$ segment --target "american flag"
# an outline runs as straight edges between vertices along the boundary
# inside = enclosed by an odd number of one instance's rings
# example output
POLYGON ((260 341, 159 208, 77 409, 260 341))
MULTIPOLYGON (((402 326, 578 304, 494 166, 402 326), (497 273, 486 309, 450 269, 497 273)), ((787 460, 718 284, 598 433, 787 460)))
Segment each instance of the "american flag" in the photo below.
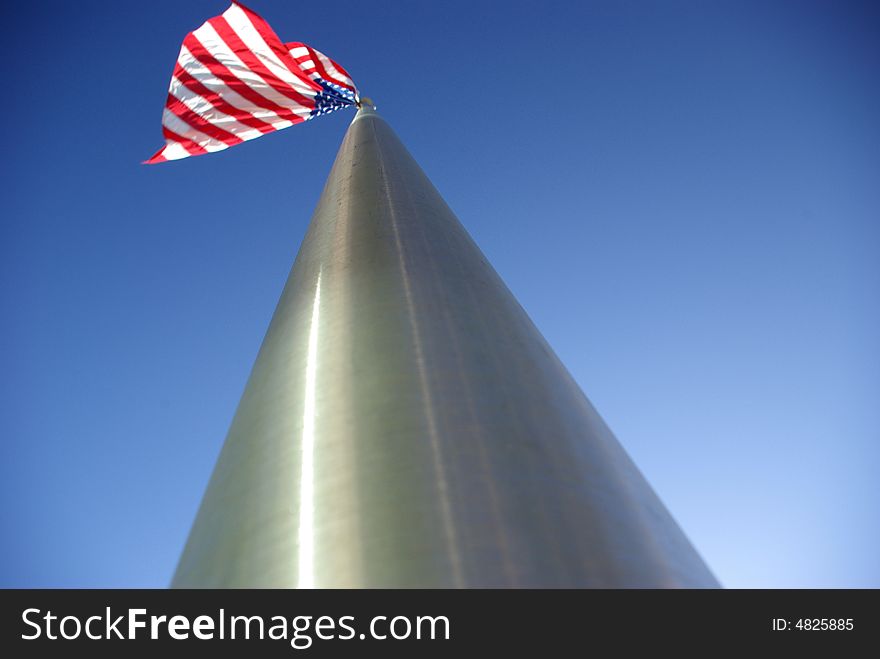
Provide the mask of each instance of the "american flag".
POLYGON ((334 61, 313 48, 299 42, 283 43, 267 23, 256 13, 236 1, 223 14, 210 19, 184 39, 171 80, 161 125, 167 144, 145 163, 150 164, 218 151, 329 112, 359 103, 359 94, 348 73, 334 61))

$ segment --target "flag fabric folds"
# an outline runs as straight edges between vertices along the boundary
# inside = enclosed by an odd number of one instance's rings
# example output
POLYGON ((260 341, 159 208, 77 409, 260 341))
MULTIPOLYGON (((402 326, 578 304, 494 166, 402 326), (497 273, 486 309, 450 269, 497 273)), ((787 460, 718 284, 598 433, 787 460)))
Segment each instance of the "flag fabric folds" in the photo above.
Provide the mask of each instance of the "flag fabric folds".
POLYGON ((267 23, 256 13, 236 1, 223 14, 210 19, 184 39, 171 80, 162 120, 162 129, 167 144, 145 163, 151 164, 219 151, 240 143, 338 109, 359 104, 358 90, 345 69, 317 50, 299 42, 283 43, 267 23))

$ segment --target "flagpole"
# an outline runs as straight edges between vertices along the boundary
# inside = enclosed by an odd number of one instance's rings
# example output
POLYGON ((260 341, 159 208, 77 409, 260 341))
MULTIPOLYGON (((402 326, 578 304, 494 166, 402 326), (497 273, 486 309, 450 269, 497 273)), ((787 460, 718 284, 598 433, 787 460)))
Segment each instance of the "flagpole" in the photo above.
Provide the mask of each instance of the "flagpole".
POLYGON ((447 205, 368 98, 364 99, 346 134, 260 350, 173 579, 174 587, 716 587, 717 581, 584 394, 447 205))

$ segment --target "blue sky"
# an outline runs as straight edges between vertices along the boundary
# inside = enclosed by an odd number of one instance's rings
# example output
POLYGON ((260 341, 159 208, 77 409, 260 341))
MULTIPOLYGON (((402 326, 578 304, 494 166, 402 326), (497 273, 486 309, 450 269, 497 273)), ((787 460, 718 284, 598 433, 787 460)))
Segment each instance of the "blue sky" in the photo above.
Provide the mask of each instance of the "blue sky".
MULTIPOLYGON (((875 4, 848 2, 301 2, 250 0, 284 40, 305 40, 343 64, 403 140, 561 357, 723 583, 730 587, 880 586, 880 165, 880 11, 875 4)), ((0 586, 164 586, 168 583, 254 358, 351 113, 342 112, 209 156, 147 168, 139 163, 161 147, 160 117, 171 70, 183 35, 228 6, 223 0, 102 3, 84 1, 10 4, 1 46, 6 91, 0 227, 0 402, 0 586)))

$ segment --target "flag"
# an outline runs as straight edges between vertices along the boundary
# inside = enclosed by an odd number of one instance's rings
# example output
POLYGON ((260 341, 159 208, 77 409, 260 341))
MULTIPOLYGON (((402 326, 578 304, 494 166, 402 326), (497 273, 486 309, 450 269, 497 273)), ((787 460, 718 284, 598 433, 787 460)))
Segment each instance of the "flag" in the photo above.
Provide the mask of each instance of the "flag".
POLYGON ((317 50, 299 42, 282 43, 270 26, 256 13, 235 1, 223 14, 210 19, 184 39, 171 80, 162 120, 162 129, 167 144, 145 163, 151 164, 219 151, 240 143, 360 102, 358 90, 345 69, 317 50))

